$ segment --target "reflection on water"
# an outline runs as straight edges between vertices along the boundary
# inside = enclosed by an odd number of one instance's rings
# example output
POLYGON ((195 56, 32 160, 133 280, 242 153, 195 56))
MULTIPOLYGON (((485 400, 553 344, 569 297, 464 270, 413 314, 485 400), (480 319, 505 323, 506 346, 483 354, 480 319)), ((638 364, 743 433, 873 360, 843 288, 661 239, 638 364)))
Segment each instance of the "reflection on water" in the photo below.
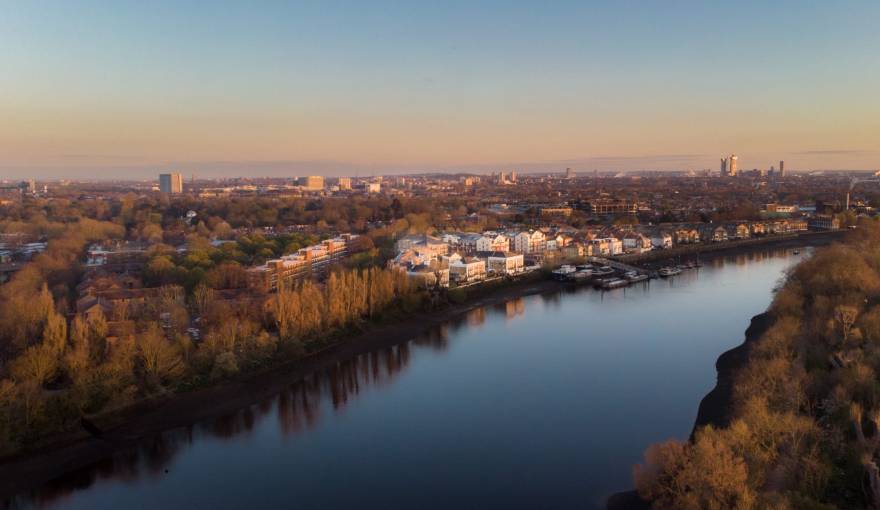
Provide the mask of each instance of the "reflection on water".
POLYGON ((240 491, 255 490, 286 469, 295 469, 298 477, 273 487, 277 498, 250 500, 255 507, 282 505, 287 494, 306 507, 347 507, 363 498, 334 495, 331 480, 347 476, 353 488, 379 483, 392 492, 365 506, 447 507, 466 500, 477 506, 523 507, 538 503, 566 507, 599 506, 606 495, 629 485, 629 467, 647 443, 673 435, 687 436, 700 396, 714 384, 714 358, 740 341, 748 319, 768 305, 771 290, 788 265, 800 258, 787 250, 767 250, 704 260, 702 269, 609 292, 576 287, 474 309, 408 342, 360 355, 294 383, 276 396, 217 419, 160 434, 87 468, 70 474, 12 502, 12 506, 105 507, 149 507, 144 496, 176 507, 195 500, 205 504, 214 496, 201 487, 204 469, 240 482, 240 487, 212 486, 211 491, 228 492, 213 505, 236 507, 240 491), (665 406, 657 412, 648 426, 639 422, 654 404, 665 406), (375 457, 356 457, 357 448, 367 448, 375 457), (410 476, 420 469, 425 475, 416 482, 410 476), (516 479, 529 471, 528 482, 516 479))
MULTIPOLYGON (((408 342, 360 355, 353 359, 344 361, 295 383, 274 397, 211 421, 169 431, 143 441, 137 448, 121 451, 91 467, 77 471, 47 484, 44 488, 26 497, 19 497, 10 502, 13 507, 34 503, 42 506, 62 499, 68 492, 89 488, 97 479, 110 478, 122 481, 153 477, 164 474, 175 455, 201 437, 229 440, 250 433, 257 424, 270 417, 277 419, 278 428, 285 437, 319 426, 323 403, 328 401, 334 412, 343 412, 349 402, 370 386, 381 387, 392 383, 395 377, 409 365, 412 347, 417 346, 441 352, 447 349, 450 329, 457 329, 463 322, 470 328, 478 327, 485 321, 486 309, 481 307, 470 311, 448 324, 435 328, 408 342)), ((506 304, 509 316, 523 313, 524 307, 523 299, 514 299, 506 304)))

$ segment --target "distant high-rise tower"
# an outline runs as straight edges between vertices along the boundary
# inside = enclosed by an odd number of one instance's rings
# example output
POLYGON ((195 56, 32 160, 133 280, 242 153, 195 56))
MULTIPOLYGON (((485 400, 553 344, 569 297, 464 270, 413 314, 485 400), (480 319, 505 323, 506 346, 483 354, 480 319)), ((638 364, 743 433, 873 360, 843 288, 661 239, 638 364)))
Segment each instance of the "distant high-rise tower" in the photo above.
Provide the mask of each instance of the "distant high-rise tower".
POLYGON ((566 179, 573 179, 574 177, 574 173, 571 168, 566 168, 566 173, 565 175, 566 179))
POLYGON ((183 192, 183 174, 176 173, 172 174, 159 174, 159 187, 161 192, 171 194, 178 194, 183 192))
POLYGON ((732 154, 729 158, 729 165, 728 170, 730 177, 737 177, 737 159, 738 159, 736 155, 732 154))
POLYGON ((303 186, 306 190, 313 191, 318 191, 324 189, 324 180, 323 176, 309 176, 300 178, 300 186, 303 186))
POLYGON ((728 158, 721 158, 720 161, 720 177, 724 177, 728 176, 728 158))
POLYGON ((785 177, 785 173, 784 162, 785 161, 781 160, 779 162, 779 177, 785 177))

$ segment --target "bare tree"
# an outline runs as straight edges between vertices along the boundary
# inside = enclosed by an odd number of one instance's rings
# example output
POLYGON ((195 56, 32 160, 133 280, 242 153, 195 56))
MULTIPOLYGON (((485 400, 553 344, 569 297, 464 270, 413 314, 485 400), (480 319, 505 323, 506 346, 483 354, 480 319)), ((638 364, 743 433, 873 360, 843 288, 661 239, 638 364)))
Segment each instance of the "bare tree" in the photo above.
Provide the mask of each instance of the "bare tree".
POLYGON ((838 305, 834 310, 834 320, 840 325, 844 345, 847 343, 853 326, 858 316, 858 310, 856 307, 844 305, 838 305))

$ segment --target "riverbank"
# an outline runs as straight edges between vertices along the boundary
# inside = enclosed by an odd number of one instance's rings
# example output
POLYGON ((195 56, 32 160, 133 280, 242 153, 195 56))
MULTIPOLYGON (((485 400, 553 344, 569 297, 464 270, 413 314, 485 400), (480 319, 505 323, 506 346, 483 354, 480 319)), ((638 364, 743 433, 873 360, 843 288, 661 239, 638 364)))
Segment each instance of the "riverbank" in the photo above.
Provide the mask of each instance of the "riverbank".
POLYGON ((654 250, 640 254, 631 254, 613 257, 617 260, 630 264, 652 266, 672 260, 683 259, 687 260, 698 258, 703 259, 747 253, 770 248, 795 248, 811 246, 823 246, 842 239, 847 234, 845 229, 835 231, 805 232, 797 234, 778 236, 772 236, 734 241, 711 243, 702 243, 684 246, 680 246, 664 250, 654 250))
POLYGON ((143 439, 168 430, 223 416, 274 395, 298 380, 364 353, 406 342, 437 326, 457 318, 474 309, 502 303, 515 298, 561 290, 566 286, 556 281, 534 277, 489 289, 483 289, 467 302, 440 310, 413 314, 404 320, 375 326, 309 356, 275 365, 265 370, 243 374, 239 377, 215 385, 144 402, 94 419, 94 424, 101 432, 92 436, 82 430, 58 436, 49 444, 0 459, 0 498, 8 498, 16 494, 30 491, 60 476, 86 467, 119 451, 134 447, 143 439))
POLYGON ((721 354, 716 362, 717 381, 715 386, 701 401, 693 429, 691 433, 691 439, 698 429, 707 425, 719 428, 727 427, 731 420, 733 389, 736 373, 747 364, 750 346, 762 336, 774 324, 774 319, 769 312, 764 312, 753 317, 745 333, 745 339, 743 343, 721 354))
MULTIPOLYGON (((95 419, 95 424, 102 432, 96 438, 83 431, 58 437, 51 445, 0 460, 0 497, 28 491, 64 474, 90 465, 116 452, 128 450, 144 439, 166 430, 185 426, 228 414, 275 395, 297 380, 360 354, 403 343, 436 326, 458 318, 473 309, 498 304, 517 297, 556 291, 572 286, 542 279, 538 272, 526 279, 495 287, 468 289, 468 302, 440 310, 415 314, 395 323, 368 326, 369 330, 346 337, 343 341, 305 358, 284 363, 262 371, 249 373, 211 387, 198 389, 161 399, 157 399, 95 419)), ((744 251, 733 247, 725 255, 744 251)))
MULTIPOLYGON (((735 374, 747 363, 750 345, 762 336, 774 322, 769 313, 764 312, 753 317, 745 333, 745 338, 743 343, 721 354, 716 361, 717 378, 715 387, 701 400, 690 436, 692 439, 696 430, 704 426, 723 427, 729 426, 732 409, 732 394, 735 374)), ((717 257, 744 254, 761 249, 774 248, 795 248, 824 246, 841 239, 844 231, 814 233, 810 235, 772 239, 767 242, 721 247, 703 252, 699 252, 705 260, 717 257)), ((607 510, 650 510, 650 504, 639 497, 635 489, 616 493, 610 496, 606 504, 607 510)), ((682 254, 673 254, 670 250, 665 252, 666 257, 656 257, 642 262, 648 265, 657 264, 678 258, 682 254)))
MULTIPOLYGON (((731 420, 733 389, 736 373, 745 366, 748 361, 748 353, 751 345, 761 337, 772 325, 774 321, 769 311, 753 316, 745 333, 745 339, 743 343, 721 354, 716 361, 717 380, 714 388, 701 400, 694 426, 690 435, 691 440, 699 428, 709 425, 716 427, 727 427, 731 420)), ((650 510, 651 506, 649 502, 643 500, 634 489, 613 494, 608 500, 606 506, 607 510, 650 510)))

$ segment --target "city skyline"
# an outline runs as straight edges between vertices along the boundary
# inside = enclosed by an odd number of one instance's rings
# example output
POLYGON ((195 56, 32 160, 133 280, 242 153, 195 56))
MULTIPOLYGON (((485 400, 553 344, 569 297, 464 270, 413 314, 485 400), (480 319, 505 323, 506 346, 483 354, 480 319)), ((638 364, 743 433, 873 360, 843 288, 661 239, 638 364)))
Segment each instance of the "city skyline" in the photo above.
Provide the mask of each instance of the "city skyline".
POLYGON ((140 179, 173 169, 205 176, 364 175, 442 171, 487 173, 507 168, 531 171, 699 170, 717 167, 718 156, 736 152, 740 169, 766 168, 783 158, 791 170, 870 170, 879 167, 880 106, 873 99, 872 85, 880 76, 874 52, 880 40, 872 25, 880 6, 866 1, 830 6, 782 2, 769 6, 754 1, 720 6, 694 2, 632 7, 610 2, 558 2, 551 8, 523 2, 450 3, 439 7, 395 3, 267 4, 259 8, 162 2, 148 6, 125 2, 79 1, 43 8, 35 2, 7 5, 0 27, 0 64, 5 71, 0 79, 0 174, 6 178, 115 178, 122 172, 140 179), (734 31, 718 31, 719 19, 734 31))
MULTIPOLYGON (((98 165, 55 167, 6 167, 0 180, 13 181, 32 179, 47 180, 121 181, 128 180, 141 181, 156 180, 157 173, 181 173, 186 181, 193 179, 260 178, 284 178, 297 179, 313 175, 329 178, 339 177, 368 179, 373 177, 403 175, 466 174, 489 176, 499 172, 517 172, 523 174, 564 174, 569 169, 578 174, 606 173, 665 173, 688 172, 718 174, 718 155, 660 155, 639 157, 601 157, 579 160, 471 165, 429 166, 380 166, 328 161, 272 161, 178 162, 125 166, 102 166, 98 165), (691 162, 698 160, 710 162, 703 166, 691 162)), ((799 167, 786 163, 786 173, 845 172, 879 172, 880 165, 848 168, 817 165, 799 167)), ((738 164, 739 172, 778 169, 779 160, 774 160, 770 158, 746 158, 745 161, 756 164, 738 164)), ((787 156, 785 161, 799 161, 798 156, 787 156)))

